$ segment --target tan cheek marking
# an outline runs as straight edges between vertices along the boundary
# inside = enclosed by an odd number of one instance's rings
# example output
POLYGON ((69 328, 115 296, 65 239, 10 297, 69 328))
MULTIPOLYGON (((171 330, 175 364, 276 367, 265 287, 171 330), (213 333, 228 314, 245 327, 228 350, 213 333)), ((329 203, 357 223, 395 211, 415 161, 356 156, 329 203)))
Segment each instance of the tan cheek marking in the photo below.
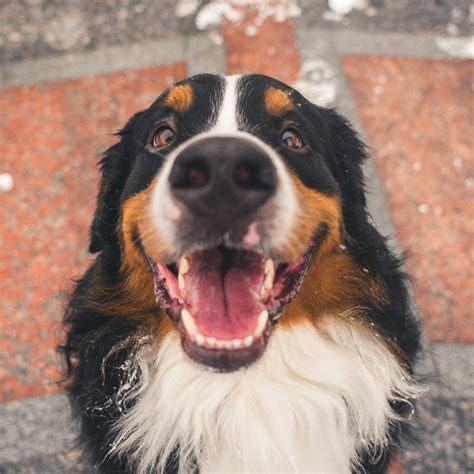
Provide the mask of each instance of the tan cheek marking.
POLYGON ((182 85, 176 86, 170 90, 166 100, 166 105, 174 110, 179 112, 183 112, 189 109, 193 102, 193 92, 192 88, 190 84, 184 84, 182 85))
POLYGON ((325 315, 338 315, 355 307, 364 305, 369 301, 377 307, 381 307, 385 300, 384 290, 375 277, 364 271, 351 256, 345 253, 340 247, 344 230, 340 199, 336 196, 329 196, 307 188, 296 175, 290 173, 297 195, 301 209, 295 220, 294 227, 291 231, 293 238, 288 244, 299 250, 294 260, 301 253, 316 230, 323 223, 327 225, 327 234, 314 256, 299 294, 285 311, 281 318, 281 322, 283 326, 309 320, 314 321, 325 315))
POLYGON ((294 106, 292 101, 287 92, 280 89, 273 87, 271 87, 265 91, 265 107, 272 115, 276 117, 280 116, 289 111, 293 109, 294 106))
MULTIPOLYGON (((110 289, 104 288, 104 307, 109 312, 125 315, 144 314, 150 312, 156 316, 157 309, 155 299, 152 273, 148 263, 143 253, 134 242, 134 238, 137 234, 142 238, 140 227, 143 222, 147 220, 147 210, 150 200, 152 185, 130 198, 122 205, 122 210, 118 228, 122 258, 120 268, 122 279, 120 287, 113 291, 113 298, 110 289)), ((160 239, 155 232, 147 238, 159 243, 160 239)))
MULTIPOLYGON (((376 307, 381 308, 385 301, 384 290, 376 278, 364 272, 351 256, 344 254, 340 251, 333 250, 332 252, 325 255, 316 254, 306 276, 299 294, 282 315, 281 322, 283 326, 290 326, 307 320, 317 323, 323 318, 341 318, 343 314, 352 310, 366 306, 369 302, 376 307)), ((359 311, 360 315, 357 319, 363 318, 363 311, 359 311)))

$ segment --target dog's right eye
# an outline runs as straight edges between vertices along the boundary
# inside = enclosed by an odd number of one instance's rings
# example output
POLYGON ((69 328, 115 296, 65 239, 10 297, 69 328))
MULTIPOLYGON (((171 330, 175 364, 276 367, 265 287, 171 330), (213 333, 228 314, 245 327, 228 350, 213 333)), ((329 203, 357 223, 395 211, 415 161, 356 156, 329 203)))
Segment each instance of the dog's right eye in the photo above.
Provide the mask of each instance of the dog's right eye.
POLYGON ((151 142, 152 148, 162 148, 166 146, 171 144, 175 139, 176 133, 173 129, 167 126, 162 126, 157 129, 153 135, 151 142))

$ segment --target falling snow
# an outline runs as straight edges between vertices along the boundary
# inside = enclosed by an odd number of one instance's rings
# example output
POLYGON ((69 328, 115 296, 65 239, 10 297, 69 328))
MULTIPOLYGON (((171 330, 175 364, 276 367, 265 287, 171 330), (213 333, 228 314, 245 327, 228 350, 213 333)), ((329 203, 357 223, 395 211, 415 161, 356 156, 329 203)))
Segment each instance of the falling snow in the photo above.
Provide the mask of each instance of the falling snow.
POLYGON ((352 10, 357 9, 363 9, 367 7, 367 0, 328 0, 328 5, 330 12, 339 17, 349 14, 352 10))
POLYGON ((329 63, 319 58, 309 58, 304 60, 299 72, 297 82, 292 86, 302 93, 306 98, 315 103, 322 106, 330 106, 334 104, 337 94, 337 80, 335 71, 329 63))
POLYGON ((3 192, 7 192, 12 190, 14 185, 13 177, 8 173, 0 173, 0 191, 3 192))
POLYGON ((455 57, 470 59, 474 59, 474 37, 470 36, 471 37, 458 37, 454 38, 446 37, 437 37, 435 40, 437 47, 449 55, 455 57))

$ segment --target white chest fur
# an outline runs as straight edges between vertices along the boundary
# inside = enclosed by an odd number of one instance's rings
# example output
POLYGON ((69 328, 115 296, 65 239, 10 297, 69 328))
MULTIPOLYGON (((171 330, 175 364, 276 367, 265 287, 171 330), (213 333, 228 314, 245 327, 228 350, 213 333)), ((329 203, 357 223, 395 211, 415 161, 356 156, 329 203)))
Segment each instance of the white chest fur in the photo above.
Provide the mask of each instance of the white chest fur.
POLYGON ((357 451, 368 446, 380 447, 385 443, 388 423, 397 416, 390 409, 389 400, 393 398, 409 399, 417 395, 417 389, 408 379, 392 353, 375 336, 364 330, 344 324, 330 324, 323 336, 308 322, 287 330, 277 329, 272 336, 267 349, 261 360, 248 369, 228 374, 212 373, 190 361, 181 349, 178 337, 171 335, 164 340, 158 352, 153 354, 150 348, 142 349, 136 357, 144 380, 133 395, 137 400, 135 406, 116 426, 118 437, 114 449, 134 460, 137 473, 152 472, 158 458, 164 459, 179 444, 181 472, 187 472, 191 464, 196 461, 203 472, 327 472, 347 473, 357 461, 357 451))

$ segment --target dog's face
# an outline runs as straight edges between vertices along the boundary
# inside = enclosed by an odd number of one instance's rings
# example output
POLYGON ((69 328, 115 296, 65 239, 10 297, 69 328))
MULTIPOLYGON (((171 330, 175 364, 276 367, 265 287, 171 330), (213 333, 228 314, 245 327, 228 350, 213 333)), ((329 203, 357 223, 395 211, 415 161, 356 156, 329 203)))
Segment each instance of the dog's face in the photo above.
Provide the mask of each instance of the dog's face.
POLYGON ((92 229, 92 251, 99 250, 119 242, 122 271, 126 273, 129 290, 140 300, 153 281, 155 305, 172 319, 174 330, 179 331, 184 351, 195 361, 218 370, 229 371, 252 364, 264 351, 277 320, 300 292, 310 267, 316 267, 324 255, 339 249, 344 231, 345 202, 350 201, 353 208, 364 207, 359 165, 362 158, 360 143, 345 122, 332 111, 316 107, 287 85, 261 75, 223 77, 202 74, 179 83, 161 95, 151 107, 133 118, 122 133, 122 142, 110 150, 103 162, 103 177, 97 212, 92 229))

